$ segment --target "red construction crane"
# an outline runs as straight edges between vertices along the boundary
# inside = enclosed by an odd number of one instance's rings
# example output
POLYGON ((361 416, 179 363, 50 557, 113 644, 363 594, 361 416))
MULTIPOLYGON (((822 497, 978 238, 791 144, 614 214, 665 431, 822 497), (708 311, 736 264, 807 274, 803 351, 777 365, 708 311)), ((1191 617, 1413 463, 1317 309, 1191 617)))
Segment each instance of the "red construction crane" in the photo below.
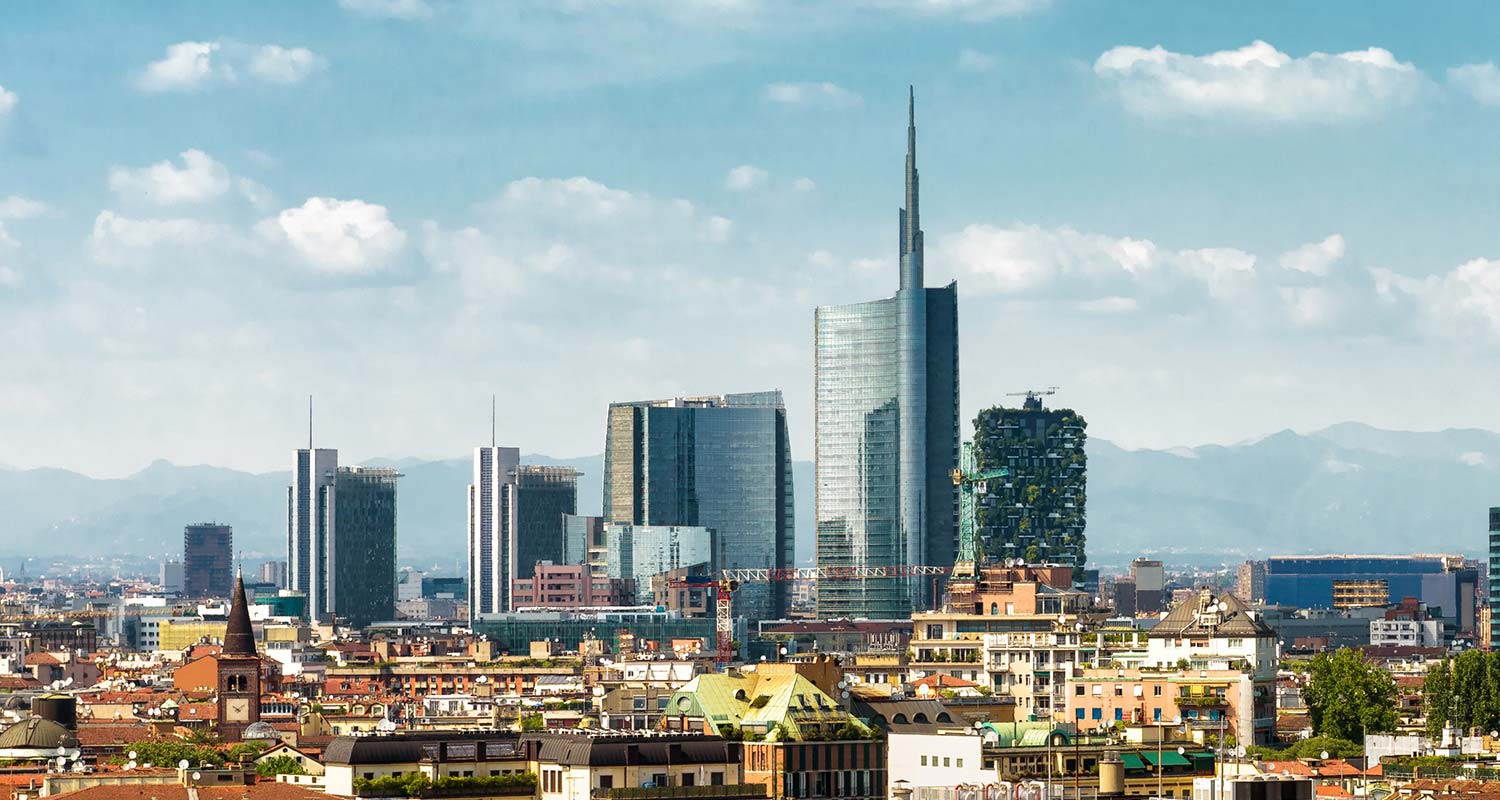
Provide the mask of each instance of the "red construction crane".
POLYGON ((950 573, 951 567, 906 565, 877 567, 826 567, 775 569, 728 569, 720 571, 718 577, 694 576, 673 579, 667 585, 672 588, 712 589, 715 594, 716 628, 716 663, 723 664, 731 663, 735 654, 733 646, 733 594, 744 582, 776 582, 812 579, 860 580, 944 575, 950 573))

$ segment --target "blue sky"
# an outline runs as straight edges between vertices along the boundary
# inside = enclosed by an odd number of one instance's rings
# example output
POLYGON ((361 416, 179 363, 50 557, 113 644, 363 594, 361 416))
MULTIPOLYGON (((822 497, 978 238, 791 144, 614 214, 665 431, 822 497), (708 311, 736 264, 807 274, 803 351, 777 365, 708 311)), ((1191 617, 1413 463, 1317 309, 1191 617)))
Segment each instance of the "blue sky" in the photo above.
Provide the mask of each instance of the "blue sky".
POLYGON ((1144 448, 1224 442, 1351 419, 1395 428, 1500 427, 1494 359, 1500 339, 1500 164, 1494 156, 1500 97, 1493 4, 1450 4, 1441 16, 1398 4, 1134 4, 1053 0, 758 0, 468 3, 427 0, 270 3, 250 13, 226 4, 6 4, 0 14, 0 463, 123 475, 157 458, 259 469, 279 467, 302 437, 305 394, 317 394, 319 440, 352 456, 453 457, 487 437, 488 395, 499 395, 501 437, 528 450, 562 456, 598 452, 609 400, 783 388, 800 458, 811 457, 811 308, 887 295, 895 287, 906 84, 916 85, 929 281, 959 279, 965 415, 1030 386, 1061 385, 1057 399, 1084 412, 1095 435, 1144 448))

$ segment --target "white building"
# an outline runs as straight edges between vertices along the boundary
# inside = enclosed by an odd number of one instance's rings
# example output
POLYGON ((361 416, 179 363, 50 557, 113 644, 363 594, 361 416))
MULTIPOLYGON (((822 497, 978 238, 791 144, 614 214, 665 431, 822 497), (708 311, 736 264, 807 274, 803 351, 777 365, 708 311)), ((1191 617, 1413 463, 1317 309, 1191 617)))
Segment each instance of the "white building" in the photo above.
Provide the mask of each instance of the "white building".
POLYGON ((333 612, 332 598, 328 596, 330 583, 329 543, 332 539, 336 512, 335 483, 338 470, 338 450, 324 448, 295 450, 293 483, 288 489, 288 571, 287 582, 290 589, 305 593, 309 618, 318 619, 333 612))
POLYGON ((1192 668, 1214 670, 1248 668, 1258 680, 1273 678, 1277 663, 1276 635, 1258 615, 1230 593, 1217 594, 1204 588, 1194 597, 1175 606, 1149 633, 1146 667, 1173 668, 1185 663, 1192 668))
MULTIPOLYGON (((996 777, 993 771, 987 774, 983 771, 982 738, 973 730, 954 723, 920 722, 911 721, 911 717, 899 712, 885 717, 889 726, 888 743, 888 775, 906 781, 913 790, 913 796, 919 795, 924 787, 952 787, 962 784, 978 785, 993 781, 996 777)), ((905 706, 906 702, 880 705, 905 706)), ((894 789, 893 779, 888 792, 894 789)))
POLYGON ((503 613, 510 608, 510 569, 508 524, 510 516, 505 509, 505 485, 513 483, 520 461, 520 448, 491 446, 474 448, 472 478, 468 493, 468 570, 469 612, 471 620, 485 614, 503 613))
POLYGON ((1381 646, 1444 647, 1445 641, 1442 620, 1395 620, 1375 619, 1370 621, 1369 641, 1372 646, 1381 646))

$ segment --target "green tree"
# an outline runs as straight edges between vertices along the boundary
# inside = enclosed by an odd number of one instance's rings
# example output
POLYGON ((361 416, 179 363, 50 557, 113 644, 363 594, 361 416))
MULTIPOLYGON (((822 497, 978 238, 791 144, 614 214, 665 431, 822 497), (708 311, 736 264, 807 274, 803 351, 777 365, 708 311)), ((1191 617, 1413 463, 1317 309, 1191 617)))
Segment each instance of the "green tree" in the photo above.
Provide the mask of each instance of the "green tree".
POLYGON ((1365 733, 1388 732, 1394 730, 1397 719, 1395 707, 1396 691, 1393 679, 1381 668, 1366 661, 1360 653, 1348 648, 1342 648, 1333 654, 1321 653, 1314 657, 1310 665, 1310 681, 1304 693, 1315 735, 1332 737, 1362 743, 1365 733))
POLYGON ((298 775, 303 775, 307 774, 306 770, 299 760, 289 755, 277 755, 256 764, 255 769, 258 776, 265 777, 270 777, 283 774, 298 775))
POLYGON ((266 743, 259 741, 237 743, 228 749, 225 755, 225 761, 232 763, 236 763, 242 760, 257 758, 266 747, 266 743))
POLYGON ((1320 759, 1323 752, 1327 752, 1331 758, 1349 758, 1363 755, 1364 749, 1360 744, 1345 739, 1326 736, 1315 736, 1295 743, 1284 752, 1283 757, 1289 759, 1320 759))
POLYGON ((1423 683, 1423 705, 1427 736, 1434 738, 1440 737, 1443 726, 1454 716, 1454 692, 1452 662, 1446 657, 1441 663, 1434 667, 1430 667, 1423 683))
POLYGON ((520 717, 520 729, 523 731, 542 731, 546 728, 544 716, 538 712, 531 714, 525 714, 520 717))
POLYGON ((111 759, 117 764, 126 763, 129 759, 128 753, 136 753, 135 761, 142 765, 149 763, 155 766, 174 767, 182 760, 187 760, 194 768, 204 763, 217 767, 224 763, 223 755, 215 748, 203 745, 196 745, 183 741, 141 741, 129 745, 122 749, 124 754, 111 759))

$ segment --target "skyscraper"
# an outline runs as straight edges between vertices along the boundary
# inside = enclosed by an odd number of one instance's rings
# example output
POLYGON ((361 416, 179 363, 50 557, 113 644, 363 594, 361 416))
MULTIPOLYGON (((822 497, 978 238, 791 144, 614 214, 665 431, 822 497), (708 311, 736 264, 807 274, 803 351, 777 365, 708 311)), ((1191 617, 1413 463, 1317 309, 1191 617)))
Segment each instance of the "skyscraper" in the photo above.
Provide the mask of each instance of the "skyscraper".
POLYGON ((233 587, 232 527, 211 522, 187 525, 184 532, 183 593, 192 598, 228 597, 233 587))
MULTIPOLYGON (((913 95, 909 103, 905 207, 900 212, 899 285, 895 296, 870 302, 818 308, 815 315, 816 383, 816 554, 818 566, 952 565, 957 539, 958 494, 950 476, 958 462, 959 434, 957 296, 956 282, 940 288, 925 288, 913 95)), ((928 582, 915 579, 825 580, 819 584, 818 613, 825 617, 902 617, 932 601, 928 582)))
POLYGON ((471 620, 482 614, 501 613, 509 609, 509 540, 508 529, 510 516, 504 487, 513 482, 520 459, 519 448, 492 446, 475 448, 473 456, 472 482, 468 489, 468 577, 469 611, 471 620))
MULTIPOLYGON (((792 469, 784 402, 779 391, 611 404, 609 411, 604 470, 603 517, 609 523, 656 526, 700 526, 716 531, 720 545, 720 568, 787 568, 793 565, 794 530, 792 469)), ((735 598, 736 611, 752 619, 772 619, 786 616, 788 583, 751 582, 741 587, 735 598)))
POLYGON ((332 613, 351 627, 363 627, 373 622, 393 620, 395 616, 397 518, 397 482, 401 476, 396 469, 382 468, 346 467, 337 470, 334 488, 337 516, 328 523, 333 532, 328 560, 332 577, 329 588, 332 613))
POLYGON ((511 518, 507 527, 508 542, 506 550, 515 555, 508 565, 508 581, 533 578, 538 561, 562 562, 564 555, 565 517, 577 514, 577 471, 571 467, 522 465, 517 467, 513 481, 505 485, 508 498, 507 507, 511 518))
POLYGON ((328 544, 335 518, 334 485, 338 468, 338 453, 336 449, 310 448, 296 450, 292 486, 288 487, 288 588, 306 594, 309 617, 320 620, 333 611, 328 592, 328 544))
POLYGON ((1491 648, 1500 640, 1500 507, 1490 507, 1489 512, 1488 539, 1487 592, 1489 611, 1489 633, 1491 648))
MULTIPOLYGON (((1028 563, 1049 563, 1073 566, 1074 580, 1081 582, 1086 560, 1086 420, 1072 409, 1044 407, 1041 397, 1048 392, 1027 392, 1021 408, 993 407, 980 411, 974 422, 974 453, 977 470, 1006 469, 1009 473, 1004 479, 987 481, 986 491, 976 498, 976 528, 988 560, 1022 559, 1028 563)), ((1139 592, 1157 591, 1157 599, 1140 604, 1141 611, 1160 611, 1160 584, 1153 590, 1138 581, 1139 592)))

